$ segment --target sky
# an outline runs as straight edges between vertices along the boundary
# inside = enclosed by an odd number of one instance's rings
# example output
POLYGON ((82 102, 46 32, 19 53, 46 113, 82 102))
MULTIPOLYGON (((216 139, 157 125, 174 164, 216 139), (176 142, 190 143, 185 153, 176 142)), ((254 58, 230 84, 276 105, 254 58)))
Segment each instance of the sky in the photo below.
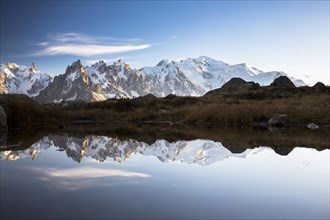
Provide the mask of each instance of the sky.
POLYGON ((329 1, 168 1, 46 1, 36 0, 32 1, 2 0, 0 11, 0 63, 13 62, 28 66, 33 62, 38 66, 40 70, 51 75, 63 74, 68 65, 79 59, 86 65, 90 65, 101 59, 110 64, 116 60, 121 59, 135 68, 140 68, 144 66, 155 66, 162 59, 179 60, 198 57, 203 55, 231 64, 246 63, 264 71, 283 71, 296 78, 303 78, 307 75, 313 83, 320 81, 326 84, 330 85, 329 66, 329 1))

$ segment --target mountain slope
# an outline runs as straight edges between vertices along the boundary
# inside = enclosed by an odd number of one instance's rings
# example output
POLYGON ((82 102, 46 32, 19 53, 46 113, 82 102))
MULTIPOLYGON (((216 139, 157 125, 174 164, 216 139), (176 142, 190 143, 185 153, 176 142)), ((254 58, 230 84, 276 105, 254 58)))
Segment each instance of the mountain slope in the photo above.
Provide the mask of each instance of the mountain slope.
POLYGON ((0 93, 20 93, 28 95, 32 97, 38 95, 41 90, 48 86, 52 79, 48 74, 43 73, 39 70, 33 62, 31 67, 21 66, 23 65, 18 65, 14 63, 8 63, 6 64, 0 64, 0 93))

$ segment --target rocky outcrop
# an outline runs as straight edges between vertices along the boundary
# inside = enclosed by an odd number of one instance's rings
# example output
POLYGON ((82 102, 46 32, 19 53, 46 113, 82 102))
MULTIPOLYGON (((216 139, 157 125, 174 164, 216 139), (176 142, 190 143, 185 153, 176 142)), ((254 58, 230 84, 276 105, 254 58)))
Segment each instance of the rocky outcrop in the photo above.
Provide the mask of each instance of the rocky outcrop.
POLYGON ((246 81, 240 78, 232 78, 220 88, 215 90, 209 91, 211 92, 206 93, 206 95, 215 95, 219 93, 232 93, 245 92, 253 90, 256 90, 261 87, 260 86, 259 84, 251 81, 250 82, 246 82, 246 81))
POLYGON ((284 126, 287 122, 287 115, 283 114, 275 114, 269 119, 268 124, 270 126, 284 126))
POLYGON ((295 85, 293 83, 288 77, 284 76, 281 76, 277 78, 273 81, 274 82, 270 84, 270 87, 281 88, 295 88, 295 85))
POLYGON ((253 90, 259 88, 260 86, 259 84, 251 81, 252 82, 247 82, 244 80, 240 78, 233 78, 230 80, 221 87, 220 90, 222 92, 240 92, 246 90, 253 90))

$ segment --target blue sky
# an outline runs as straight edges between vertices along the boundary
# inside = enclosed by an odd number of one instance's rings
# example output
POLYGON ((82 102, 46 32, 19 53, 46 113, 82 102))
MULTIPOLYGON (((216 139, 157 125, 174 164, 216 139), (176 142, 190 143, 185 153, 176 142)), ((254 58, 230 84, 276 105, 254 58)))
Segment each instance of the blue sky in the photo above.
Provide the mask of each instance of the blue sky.
POLYGON ((87 65, 102 58, 110 65, 115 59, 122 59, 133 67, 154 66, 163 58, 177 60, 204 55, 232 64, 247 63, 265 71, 276 70, 283 71, 294 77, 310 76, 314 82, 319 81, 329 84, 329 1, 155 1, 21 1, 1 1, 1 26, 0 51, 1 63, 14 62, 30 66, 33 61, 43 71, 52 75, 64 73, 66 67, 74 61, 80 59, 87 65))

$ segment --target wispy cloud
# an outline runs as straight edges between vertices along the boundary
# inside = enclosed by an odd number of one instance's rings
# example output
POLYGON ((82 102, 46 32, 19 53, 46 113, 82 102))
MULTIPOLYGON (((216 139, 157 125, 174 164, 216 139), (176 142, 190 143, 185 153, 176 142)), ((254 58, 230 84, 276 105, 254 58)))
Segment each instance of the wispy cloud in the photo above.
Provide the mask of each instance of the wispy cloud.
POLYGON ((176 36, 172 36, 168 39, 172 40, 176 39, 180 36, 174 35, 176 36))
POLYGON ((37 44, 43 48, 34 54, 37 55, 71 55, 88 57, 97 55, 118 53, 131 51, 142 50, 152 46, 149 44, 136 44, 132 43, 142 41, 141 39, 127 39, 104 37, 100 37, 90 36, 82 34, 76 33, 65 33, 67 34, 52 35, 48 37, 46 41, 41 42, 37 44))
POLYGON ((91 187, 107 185, 113 185, 117 184, 130 183, 134 184, 142 178, 147 178, 151 176, 145 173, 133 172, 116 169, 105 169, 90 167, 80 167, 78 168, 61 169, 57 168, 29 168, 29 169, 41 174, 40 180, 47 182, 49 186, 51 186, 67 190, 79 190, 91 187), (110 181, 106 181, 102 178, 109 178, 113 177, 115 178, 110 181), (120 178, 122 179, 115 179, 120 178))

